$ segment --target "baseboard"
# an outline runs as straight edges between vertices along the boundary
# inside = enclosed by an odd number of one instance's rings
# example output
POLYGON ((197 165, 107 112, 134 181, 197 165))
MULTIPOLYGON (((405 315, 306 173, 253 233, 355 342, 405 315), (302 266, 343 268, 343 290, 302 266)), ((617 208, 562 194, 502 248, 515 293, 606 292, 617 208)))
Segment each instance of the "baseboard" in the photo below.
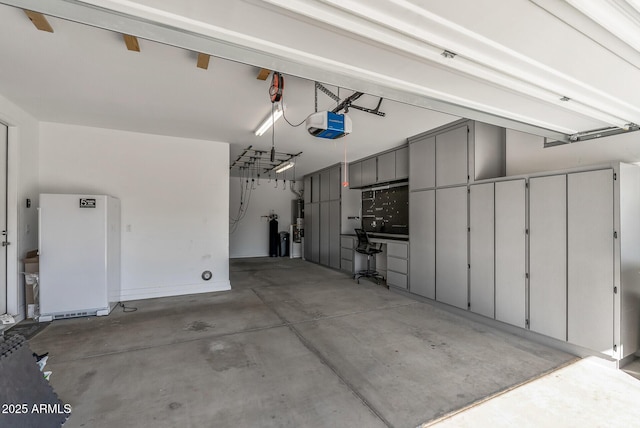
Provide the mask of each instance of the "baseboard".
POLYGON ((236 259, 249 258, 253 258, 270 257, 268 252, 263 252, 265 253, 245 254, 229 255, 229 259, 236 259))
POLYGON ((129 301, 163 297, 178 296, 190 294, 196 294, 231 290, 230 280, 223 281, 217 281, 204 284, 189 284, 174 286, 165 286, 151 287, 132 289, 121 289, 121 301, 129 301))

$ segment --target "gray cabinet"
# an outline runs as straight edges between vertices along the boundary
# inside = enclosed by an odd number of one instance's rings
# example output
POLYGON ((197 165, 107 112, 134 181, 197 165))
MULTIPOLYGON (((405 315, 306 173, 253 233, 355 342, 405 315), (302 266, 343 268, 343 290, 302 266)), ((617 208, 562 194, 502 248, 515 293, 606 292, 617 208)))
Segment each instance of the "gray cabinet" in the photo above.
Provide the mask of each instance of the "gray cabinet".
POLYGON ((361 162, 362 166, 361 185, 363 186, 367 186, 376 184, 377 180, 377 158, 372 158, 366 159, 361 162))
POLYGON ((409 177, 409 151, 408 147, 403 147, 396 150, 395 153, 395 180, 405 179, 409 177))
POLYGON ((604 353, 612 354, 614 325, 614 295, 612 291, 614 278, 614 213, 613 209, 614 195, 613 170, 602 170, 567 174, 567 213, 568 227, 567 232, 568 258, 568 342, 604 353))
POLYGON ((312 188, 311 181, 311 176, 305 176, 303 181, 304 191, 304 203, 306 204, 311 203, 312 193, 311 186, 312 188))
POLYGON ((377 182, 387 182, 395 180, 396 176, 396 155, 395 151, 390 152, 377 156, 377 182))
POLYGON ((436 261, 435 212, 435 189, 427 191, 412 192, 409 194, 410 248, 410 283, 409 290, 413 293, 435 300, 435 265, 436 261))
POLYGON ((495 311, 496 319, 512 325, 524 328, 526 327, 526 212, 525 179, 495 182, 495 255, 496 259, 495 280, 495 311))
POLYGON ((305 176, 305 184, 310 187, 310 191, 305 190, 305 197, 310 194, 310 199, 318 202, 305 203, 305 259, 337 269, 341 268, 341 258, 340 241, 342 217, 341 212, 341 199, 342 195, 341 176, 342 169, 340 165, 336 165, 330 168, 305 176))
POLYGON ((472 180, 480 180, 506 176, 506 130, 505 128, 474 121, 470 123, 469 152, 469 174, 472 180))
POLYGON ((330 200, 331 177, 330 170, 325 170, 320 173, 320 201, 322 202, 330 200))
POLYGON ((415 190, 426 189, 435 187, 435 170, 436 166, 435 155, 435 136, 423 138, 411 142, 409 146, 409 171, 410 177, 409 184, 410 190, 415 190))
POLYGON ((495 318, 495 306, 494 302, 495 290, 495 253, 494 226, 495 222, 494 203, 494 182, 470 186, 469 197, 469 221, 470 225, 469 242, 470 271, 469 280, 469 309, 473 312, 491 318, 495 318))
POLYGON ((467 309, 468 299, 467 269, 468 264, 467 255, 467 186, 436 190, 436 300, 460 308, 467 309))
POLYGON ((531 330, 563 341, 567 339, 567 214, 566 174, 553 176, 531 178, 529 183, 529 325, 531 330))
POLYGON ((329 170, 329 200, 338 200, 341 198, 342 170, 340 166, 335 166, 329 170))
POLYGON ((410 185, 412 190, 440 187, 456 186, 479 180, 503 177, 506 172, 506 130, 500 127, 469 120, 460 120, 407 139, 409 143, 410 185))
POLYGON ((310 203, 305 203, 304 208, 304 231, 303 229, 304 237, 304 243, 303 256, 305 260, 312 261, 312 243, 314 242, 312 238, 312 207, 310 203))
POLYGON ((320 192, 321 182, 320 175, 319 173, 315 173, 310 176, 311 180, 311 201, 312 203, 319 202, 321 196, 320 192))
POLYGON ((305 248, 305 254, 309 254, 309 260, 313 262, 318 263, 320 259, 320 222, 319 224, 320 216, 320 207, 319 203, 311 203, 309 209, 305 209, 305 216, 309 216, 305 220, 305 225, 310 226, 310 232, 305 230, 305 243, 310 237, 309 247, 308 252, 305 248))
POLYGON ((468 180, 468 127, 466 124, 442 133, 435 136, 436 144, 436 185, 440 187, 453 185, 466 184, 468 180))
POLYGON ((354 266, 354 252, 356 244, 355 242, 355 238, 351 236, 340 236, 341 256, 341 269, 353 274, 355 273, 354 266))
POLYGON ((329 215, 330 209, 329 202, 328 201, 324 202, 320 202, 319 217, 319 254, 319 263, 325 265, 329 265, 329 244, 330 238, 329 215))
MULTIPOLYGON (((341 269, 350 273, 354 274, 361 270, 366 269, 367 265, 366 256, 356 252, 355 250, 357 246, 357 238, 352 235, 341 235, 340 239, 341 255, 341 269)), ((372 268, 375 268, 375 258, 372 261, 372 268)))
POLYGON ((341 253, 340 238, 341 234, 340 225, 341 218, 340 213, 340 199, 336 200, 329 201, 329 217, 328 221, 329 229, 329 260, 328 265, 333 268, 340 269, 341 265, 341 253))
POLYGON ((362 185, 362 162, 353 162, 348 165, 349 187, 352 189, 360 188, 362 185))
POLYGON ((409 262, 408 258, 409 256, 408 244, 403 242, 390 242, 386 244, 387 260, 387 285, 398 288, 407 289, 408 287, 408 276, 409 270, 408 266, 409 262))
POLYGON ((408 179, 409 173, 409 157, 408 148, 407 146, 380 154, 376 156, 349 164, 349 187, 353 189, 371 186, 408 179))

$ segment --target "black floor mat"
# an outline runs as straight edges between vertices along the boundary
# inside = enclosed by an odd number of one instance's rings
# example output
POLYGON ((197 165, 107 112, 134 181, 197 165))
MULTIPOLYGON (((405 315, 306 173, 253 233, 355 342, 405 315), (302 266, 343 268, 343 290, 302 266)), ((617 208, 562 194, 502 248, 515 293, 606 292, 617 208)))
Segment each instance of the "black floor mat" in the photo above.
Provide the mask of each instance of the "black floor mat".
POLYGON ((7 337, 17 335, 21 335, 28 340, 34 337, 48 326, 50 322, 23 321, 22 321, 9 329, 3 334, 7 337))

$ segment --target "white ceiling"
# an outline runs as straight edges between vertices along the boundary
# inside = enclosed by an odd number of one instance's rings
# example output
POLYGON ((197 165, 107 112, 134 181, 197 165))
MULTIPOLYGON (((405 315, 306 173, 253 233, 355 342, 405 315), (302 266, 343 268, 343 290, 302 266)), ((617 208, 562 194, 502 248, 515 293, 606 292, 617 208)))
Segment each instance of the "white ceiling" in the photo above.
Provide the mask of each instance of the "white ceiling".
MULTIPOLYGON (((640 82, 640 53, 564 1, 547 0, 419 1, 309 0, 181 1, 159 0, 48 0, 0 0, 4 3, 44 12, 54 29, 54 34, 38 31, 19 8, 0 5, 0 93, 41 120, 229 142, 232 160, 246 146, 267 150, 272 146, 270 132, 259 138, 252 133, 269 112, 268 82, 255 79, 260 66, 284 72, 286 116, 293 122, 301 122, 314 108, 313 80, 323 81, 336 93, 338 86, 385 97, 380 109, 388 115, 382 118, 352 109, 353 133, 338 141, 328 141, 310 137, 303 127, 293 128, 281 120, 274 131, 277 151, 303 154, 296 165, 297 176, 343 160, 345 143, 349 161, 402 144, 405 138, 464 116, 553 138, 566 138, 567 134, 640 122, 640 91, 632 89, 640 82), (129 52, 116 30, 139 36, 141 53, 129 52), (207 71, 195 67, 197 51, 214 55, 207 71), (458 54, 453 60, 441 56, 443 48, 458 54)), ((373 109, 379 98, 368 94, 356 103, 373 109)), ((330 109, 336 104, 321 93, 319 109, 330 109)), ((353 92, 341 88, 341 97, 353 92)))

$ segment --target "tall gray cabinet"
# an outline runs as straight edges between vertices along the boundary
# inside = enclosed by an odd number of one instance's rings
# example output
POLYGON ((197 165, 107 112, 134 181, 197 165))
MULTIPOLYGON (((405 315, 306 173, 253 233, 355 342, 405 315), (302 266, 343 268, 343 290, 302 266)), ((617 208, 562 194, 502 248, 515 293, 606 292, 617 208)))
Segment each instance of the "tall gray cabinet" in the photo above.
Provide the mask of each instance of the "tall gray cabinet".
POLYGON ((495 183, 484 183, 469 186, 469 309, 473 312, 491 318, 495 318, 495 183))
POLYGON ((410 292, 564 342, 573 347, 599 353, 619 360, 632 358, 640 347, 640 217, 640 167, 619 163, 604 166, 517 177, 477 177, 478 164, 468 156, 482 156, 466 123, 457 122, 454 126, 410 138, 410 292), (464 177, 460 165, 465 156, 468 176, 464 177), (464 148, 465 132, 468 136, 466 155, 464 148))
POLYGON ((497 320, 520 327, 526 327, 526 211, 525 179, 495 182, 495 316, 497 320))
POLYGON ((567 266, 568 308, 567 341, 581 346, 607 353, 611 352, 614 345, 612 334, 614 327, 614 254, 615 239, 614 232, 614 187, 612 170, 597 171, 567 174, 567 230, 568 262, 567 266))
POLYGON ((567 175, 563 174, 554 176, 536 177, 529 179, 529 254, 530 268, 529 292, 530 330, 561 340, 567 340, 567 329, 566 325, 567 315, 567 175))
POLYGON ((310 261, 339 269, 341 262, 341 244, 340 240, 341 230, 341 165, 334 166, 311 174, 304 177, 305 191, 305 259, 310 261))
MULTIPOLYGON (((468 279, 469 259, 469 203, 468 184, 476 180, 500 177, 505 173, 505 129, 468 120, 461 120, 413 137, 409 138, 409 181, 410 279, 409 288, 410 292, 461 308, 468 309, 470 302, 468 279)), ((471 307, 481 313, 493 316, 493 297, 489 299, 483 292, 475 293, 487 285, 480 286, 480 277, 474 277, 473 300, 471 307)), ((472 257, 483 257, 477 252, 488 244, 479 235, 473 242, 472 257)), ((494 269, 484 269, 492 274, 494 269)), ((475 209, 477 200, 472 200, 475 209)))
POLYGON ((637 256, 640 252, 640 229, 637 225, 637 217, 640 213, 640 173, 636 166, 617 164, 609 168, 530 178, 530 317, 532 330, 592 350, 620 359, 627 357, 638 349, 638 323, 640 319, 636 302, 640 287, 637 256))
POLYGON ((416 256, 420 262, 409 262, 410 292, 435 300, 436 282, 435 272, 436 264, 435 209, 435 189, 417 192, 410 192, 409 199, 410 238, 409 243, 409 251, 410 255, 416 256))
POLYGON ((467 271, 467 189, 465 185, 457 187, 436 189, 436 232, 435 236, 436 248, 436 300, 461 308, 466 309, 468 302, 467 271))

